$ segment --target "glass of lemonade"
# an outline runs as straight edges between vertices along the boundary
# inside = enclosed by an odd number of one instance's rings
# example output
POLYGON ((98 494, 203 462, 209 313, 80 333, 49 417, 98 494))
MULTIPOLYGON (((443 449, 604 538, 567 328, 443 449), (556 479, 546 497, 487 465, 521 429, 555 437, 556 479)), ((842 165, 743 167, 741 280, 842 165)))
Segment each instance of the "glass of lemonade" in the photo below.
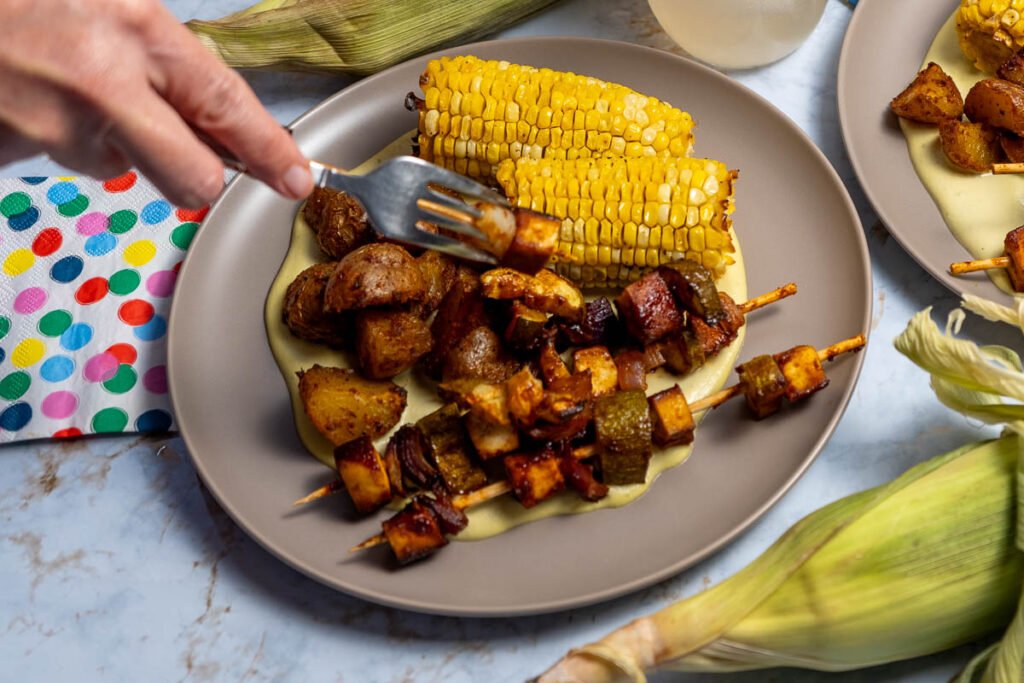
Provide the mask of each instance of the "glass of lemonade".
POLYGON ((827 0, 649 0, 650 7, 662 27, 677 44, 697 59, 722 68, 737 69, 756 67, 779 60, 794 51, 809 35, 821 18, 827 0))

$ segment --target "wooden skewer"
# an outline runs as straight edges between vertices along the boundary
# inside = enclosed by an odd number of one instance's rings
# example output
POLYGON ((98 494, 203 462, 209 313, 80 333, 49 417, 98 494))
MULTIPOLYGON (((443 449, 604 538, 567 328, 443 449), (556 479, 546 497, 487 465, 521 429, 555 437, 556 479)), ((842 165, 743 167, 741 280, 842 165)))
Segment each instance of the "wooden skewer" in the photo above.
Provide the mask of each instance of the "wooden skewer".
MULTIPOLYGON (((740 310, 746 315, 754 311, 797 293, 797 284, 789 283, 739 305, 740 310)), ((318 500, 344 490, 340 478, 295 501, 292 505, 296 507, 318 500)))
POLYGON ((426 199, 421 198, 417 200, 417 207, 425 211, 428 211, 455 221, 471 225, 475 225, 475 218, 470 214, 448 206, 426 199))
POLYGON ((975 260, 955 263, 951 264, 949 269, 951 274, 956 275, 984 270, 999 268, 1009 268, 1011 264, 1009 256, 1000 256, 986 259, 975 260))
MULTIPOLYGON (((470 493, 453 497, 452 502, 455 507, 461 510, 489 501, 511 491, 511 487, 507 481, 499 481, 470 493)), ((841 354, 860 350, 867 343, 864 334, 859 334, 818 351, 819 360, 823 362, 830 361, 841 354)), ((696 413, 715 408, 741 393, 743 388, 741 383, 737 383, 690 405, 691 411, 696 413)), ((383 533, 379 533, 350 548, 349 552, 353 553, 387 543, 387 538, 383 533)), ((597 447, 591 444, 573 449, 572 456, 578 459, 585 459, 597 454, 597 447)))
POLYGON ((770 304, 793 295, 797 294, 797 284, 791 282, 766 293, 749 300, 738 307, 745 316, 751 312, 759 309, 770 304))
POLYGON ((992 173, 996 175, 1011 174, 1017 174, 1024 173, 1024 163, 997 163, 992 165, 992 173))
POLYGON ((291 506, 297 507, 334 494, 344 489, 344 485, 342 479, 336 479, 328 484, 295 501, 291 506))

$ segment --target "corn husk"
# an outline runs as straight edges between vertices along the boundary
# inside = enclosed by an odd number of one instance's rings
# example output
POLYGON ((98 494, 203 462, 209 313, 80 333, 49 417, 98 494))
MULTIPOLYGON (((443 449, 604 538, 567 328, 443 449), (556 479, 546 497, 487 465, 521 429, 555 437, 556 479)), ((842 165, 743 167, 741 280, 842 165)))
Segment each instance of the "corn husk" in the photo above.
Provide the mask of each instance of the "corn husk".
MULTIPOLYGON (((915 317, 896 341, 897 348, 930 374, 933 389, 943 403, 977 420, 1008 426, 999 440, 972 444, 920 464, 888 484, 840 500, 803 518, 753 563, 716 587, 635 621, 592 644, 573 651, 537 680, 547 682, 645 681, 645 671, 660 669, 722 672, 785 666, 831 671, 860 668, 937 652, 1009 627, 1001 640, 971 661, 955 683, 1017 683, 1024 679, 1024 460, 1021 440, 1024 426, 1024 375, 1018 355, 1006 347, 981 347, 955 337, 965 313, 954 311, 944 334, 925 311, 915 317)), ((963 307, 992 319, 1024 326, 1024 301, 1015 310, 969 297, 963 307)))
POLYGON ((266 0, 249 8, 214 21, 191 20, 186 25, 206 47, 230 66, 240 68, 306 71, 366 75, 447 44, 467 42, 498 31, 551 4, 557 0, 266 0))

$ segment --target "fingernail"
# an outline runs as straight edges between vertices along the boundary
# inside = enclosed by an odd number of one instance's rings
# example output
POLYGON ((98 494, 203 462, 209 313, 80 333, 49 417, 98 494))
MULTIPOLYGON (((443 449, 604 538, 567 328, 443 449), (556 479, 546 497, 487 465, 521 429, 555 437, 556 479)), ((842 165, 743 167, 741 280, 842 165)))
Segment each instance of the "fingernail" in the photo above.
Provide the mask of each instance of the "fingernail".
POLYGON ((297 199, 304 198, 311 192, 313 183, 311 174, 308 166, 303 166, 295 165, 288 169, 283 178, 283 183, 286 190, 292 197, 297 199))

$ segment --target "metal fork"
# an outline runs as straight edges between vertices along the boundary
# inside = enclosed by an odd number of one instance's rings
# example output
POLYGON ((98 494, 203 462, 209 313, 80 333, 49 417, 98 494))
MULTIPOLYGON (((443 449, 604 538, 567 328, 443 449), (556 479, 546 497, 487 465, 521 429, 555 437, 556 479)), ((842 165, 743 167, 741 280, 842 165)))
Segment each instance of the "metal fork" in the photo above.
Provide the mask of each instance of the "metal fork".
POLYGON ((488 237, 473 224, 483 216, 477 208, 436 188, 441 187, 453 190, 467 198, 508 207, 508 202, 501 194, 466 177, 413 156, 401 156, 387 161, 364 175, 351 174, 339 168, 316 161, 309 162, 315 185, 346 192, 360 201, 368 215, 370 224, 381 235, 390 239, 440 251, 468 260, 492 264, 498 263, 493 255, 453 237, 424 230, 417 224, 427 222, 468 237, 487 242, 488 237))
MULTIPOLYGON (((468 260, 490 264, 498 263, 495 256, 458 239, 423 229, 417 224, 427 222, 485 243, 489 240, 473 223, 483 216, 477 208, 435 188, 442 187, 453 190, 467 198, 507 207, 509 203, 501 194, 466 177, 413 156, 401 156, 389 160, 365 174, 358 175, 319 161, 309 161, 315 185, 345 192, 356 198, 366 210, 370 224, 380 236, 397 241, 443 252, 468 260)), ((203 132, 193 128, 197 136, 217 154, 228 168, 247 174, 247 167, 224 147, 203 132)))

